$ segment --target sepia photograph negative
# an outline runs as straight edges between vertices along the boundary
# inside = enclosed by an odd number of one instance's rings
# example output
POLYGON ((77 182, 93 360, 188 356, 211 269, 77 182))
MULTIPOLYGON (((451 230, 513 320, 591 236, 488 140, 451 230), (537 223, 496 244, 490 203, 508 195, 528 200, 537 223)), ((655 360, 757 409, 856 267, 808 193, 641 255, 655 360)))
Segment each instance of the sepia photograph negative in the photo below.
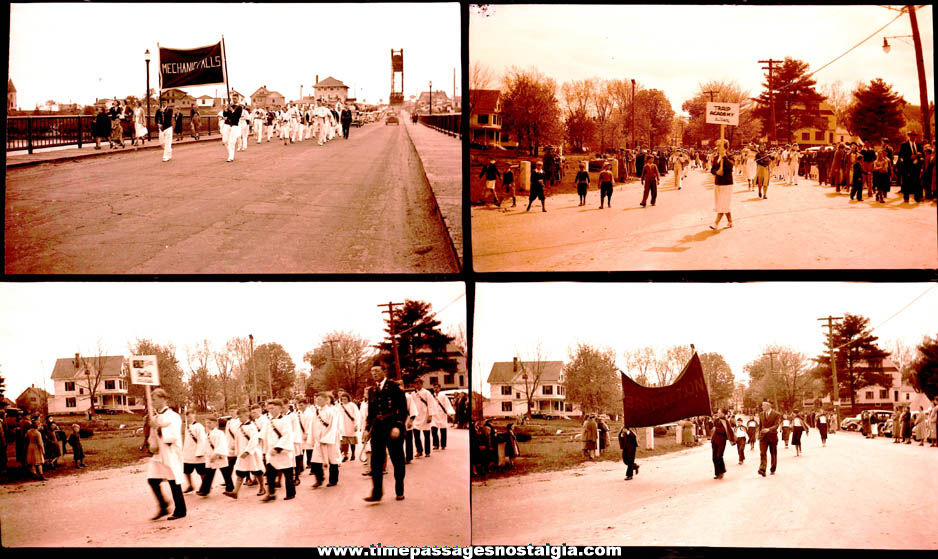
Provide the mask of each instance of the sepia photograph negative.
POLYGON ((931 283, 803 283, 702 284, 530 283, 477 284, 472 345, 473 390, 483 396, 473 401, 472 452, 472 540, 474 545, 516 544, 887 549, 936 549, 938 540, 930 521, 938 511, 932 495, 938 492, 935 416, 938 405, 938 345, 934 318, 938 313, 938 285, 931 283), (516 311, 519 300, 549 302, 516 311))
POLYGON ((470 185, 473 267, 477 272, 789 269, 934 269, 938 263, 935 202, 933 6, 503 5, 470 5, 469 36, 470 185), (629 32, 612 32, 604 22, 620 22, 629 32))
POLYGON ((84 3, 12 3, 10 13, 5 221, 5 274, 458 273, 462 264, 461 23, 459 3, 411 4, 100 4, 84 3), (102 50, 94 39, 119 19, 120 47, 102 50))
POLYGON ((466 364, 466 300, 464 283, 55 283, 0 284, 0 383, 3 465, 0 475, 0 536, 4 547, 206 547, 423 546, 466 546, 470 540, 469 479, 469 382, 466 364))

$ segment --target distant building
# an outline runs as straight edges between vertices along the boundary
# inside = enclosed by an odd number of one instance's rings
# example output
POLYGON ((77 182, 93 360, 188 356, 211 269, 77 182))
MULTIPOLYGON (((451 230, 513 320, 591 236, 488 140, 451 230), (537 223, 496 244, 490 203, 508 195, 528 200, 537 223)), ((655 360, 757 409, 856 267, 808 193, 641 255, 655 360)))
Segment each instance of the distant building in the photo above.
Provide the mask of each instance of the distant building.
POLYGON ((214 108, 214 97, 207 95, 202 95, 196 99, 196 104, 199 109, 206 108, 214 108))
POLYGON ((47 392, 32 385, 18 396, 15 402, 17 407, 29 413, 48 413, 50 403, 50 396, 47 392))
POLYGON ((189 108, 196 103, 196 99, 195 98, 181 90, 175 88, 162 91, 161 99, 165 101, 174 109, 178 109, 189 108))
POLYGON ((520 361, 516 358, 511 362, 497 362, 493 364, 487 381, 490 388, 490 397, 484 404, 483 415, 487 417, 518 417, 526 414, 528 410, 527 391, 534 388, 531 413, 537 415, 568 418, 582 415, 582 411, 576 406, 566 400, 564 365, 563 361, 529 362, 520 361), (537 387, 533 386, 535 371, 538 366, 542 368, 537 387))
POLYGON ((251 95, 254 105, 261 107, 281 107, 285 105, 285 97, 277 91, 269 91, 265 84, 259 88, 251 95))
POLYGON ((502 121, 500 97, 500 90, 470 90, 470 143, 492 147, 502 147, 502 121))
MULTIPOLYGON (((880 370, 891 377, 891 383, 887 386, 873 385, 858 389, 855 398, 856 406, 852 413, 858 413, 863 410, 878 409, 892 410, 899 406, 910 405, 912 410, 918 410, 920 406, 927 410, 931 405, 926 395, 918 392, 909 384, 903 381, 901 373, 893 361, 887 357, 880 360, 863 360, 856 364, 855 369, 869 369, 880 370)), ((840 390, 840 397, 842 409, 848 408, 850 404, 850 395, 849 390, 840 390)), ((819 395, 811 393, 807 394, 803 402, 804 406, 812 406, 819 395)), ((831 406, 830 394, 825 394, 820 400, 825 407, 831 406)))
POLYGON ((17 94, 16 89, 11 79, 8 78, 8 99, 7 110, 16 110, 17 106, 17 94))
POLYGON ((348 97, 348 87, 342 82, 330 76, 318 82, 313 86, 314 92, 314 96, 318 99, 323 99, 331 103, 338 101, 345 102, 348 97))
POLYGON ((455 373, 448 373, 444 371, 437 371, 424 374, 420 378, 425 388, 429 388, 436 384, 441 384, 441 390, 451 390, 455 389, 464 390, 468 390, 469 386, 466 365, 466 358, 458 348, 454 344, 450 343, 442 354, 457 361, 457 367, 455 373))
MULTIPOLYGON (((76 353, 74 358, 60 358, 56 360, 51 377, 54 383, 53 394, 49 402, 49 413, 84 412, 91 407, 89 384, 97 377, 96 368, 99 359, 95 357, 84 357, 76 353)), ((143 405, 127 395, 130 385, 129 374, 125 365, 125 357, 119 356, 105 356, 100 358, 101 373, 95 391, 95 408, 129 411, 133 408, 142 409, 143 405)))

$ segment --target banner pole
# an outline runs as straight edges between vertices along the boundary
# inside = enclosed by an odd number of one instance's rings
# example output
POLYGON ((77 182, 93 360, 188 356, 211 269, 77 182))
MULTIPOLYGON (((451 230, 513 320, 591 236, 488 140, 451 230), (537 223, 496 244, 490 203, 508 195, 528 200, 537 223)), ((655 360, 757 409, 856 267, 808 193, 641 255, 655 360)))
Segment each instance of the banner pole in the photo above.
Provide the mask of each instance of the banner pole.
POLYGON ((221 39, 223 52, 223 67, 226 89, 227 100, 230 105, 231 99, 228 80, 227 65, 227 58, 224 38, 223 34, 221 39))

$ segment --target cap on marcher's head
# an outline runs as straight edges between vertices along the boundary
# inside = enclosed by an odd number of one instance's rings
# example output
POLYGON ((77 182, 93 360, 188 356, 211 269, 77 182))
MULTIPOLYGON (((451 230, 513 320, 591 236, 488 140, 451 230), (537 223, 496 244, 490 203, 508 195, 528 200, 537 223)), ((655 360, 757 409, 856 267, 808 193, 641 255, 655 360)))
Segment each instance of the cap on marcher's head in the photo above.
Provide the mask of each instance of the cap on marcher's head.
POLYGON ((917 132, 913 130, 914 131, 910 131, 906 134, 909 136, 918 136, 918 134, 917 132))

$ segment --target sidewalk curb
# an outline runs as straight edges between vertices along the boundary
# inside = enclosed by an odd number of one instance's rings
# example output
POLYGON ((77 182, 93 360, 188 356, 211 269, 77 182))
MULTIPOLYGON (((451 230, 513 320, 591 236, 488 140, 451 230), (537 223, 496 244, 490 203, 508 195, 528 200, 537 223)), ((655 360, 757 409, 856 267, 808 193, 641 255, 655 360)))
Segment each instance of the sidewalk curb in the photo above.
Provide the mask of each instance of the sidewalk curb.
POLYGON ((411 136, 410 129, 411 124, 403 125, 407 131, 407 137, 417 156, 421 174, 422 174, 430 187, 433 205, 436 213, 440 218, 443 221, 450 247, 454 256, 455 256, 457 265, 461 272, 463 268, 463 260, 462 247, 457 247, 452 234, 450 224, 444 215, 437 200, 436 193, 430 180, 426 172, 420 152, 417 148, 416 144, 411 136))
MULTIPOLYGON (((158 144, 158 139, 151 140, 145 145, 136 149, 131 148, 129 149, 113 150, 102 148, 101 153, 90 153, 70 155, 65 154, 54 158, 38 160, 18 161, 11 161, 7 155, 6 166, 7 169, 28 167, 45 164, 50 164, 96 157, 112 156, 129 153, 136 153, 142 150, 151 150, 162 149, 162 145, 158 144)), ((201 143, 212 140, 195 140, 191 138, 177 142, 173 142, 173 149, 177 146, 201 143)), ((211 139, 220 141, 221 137, 218 136, 211 139)))

